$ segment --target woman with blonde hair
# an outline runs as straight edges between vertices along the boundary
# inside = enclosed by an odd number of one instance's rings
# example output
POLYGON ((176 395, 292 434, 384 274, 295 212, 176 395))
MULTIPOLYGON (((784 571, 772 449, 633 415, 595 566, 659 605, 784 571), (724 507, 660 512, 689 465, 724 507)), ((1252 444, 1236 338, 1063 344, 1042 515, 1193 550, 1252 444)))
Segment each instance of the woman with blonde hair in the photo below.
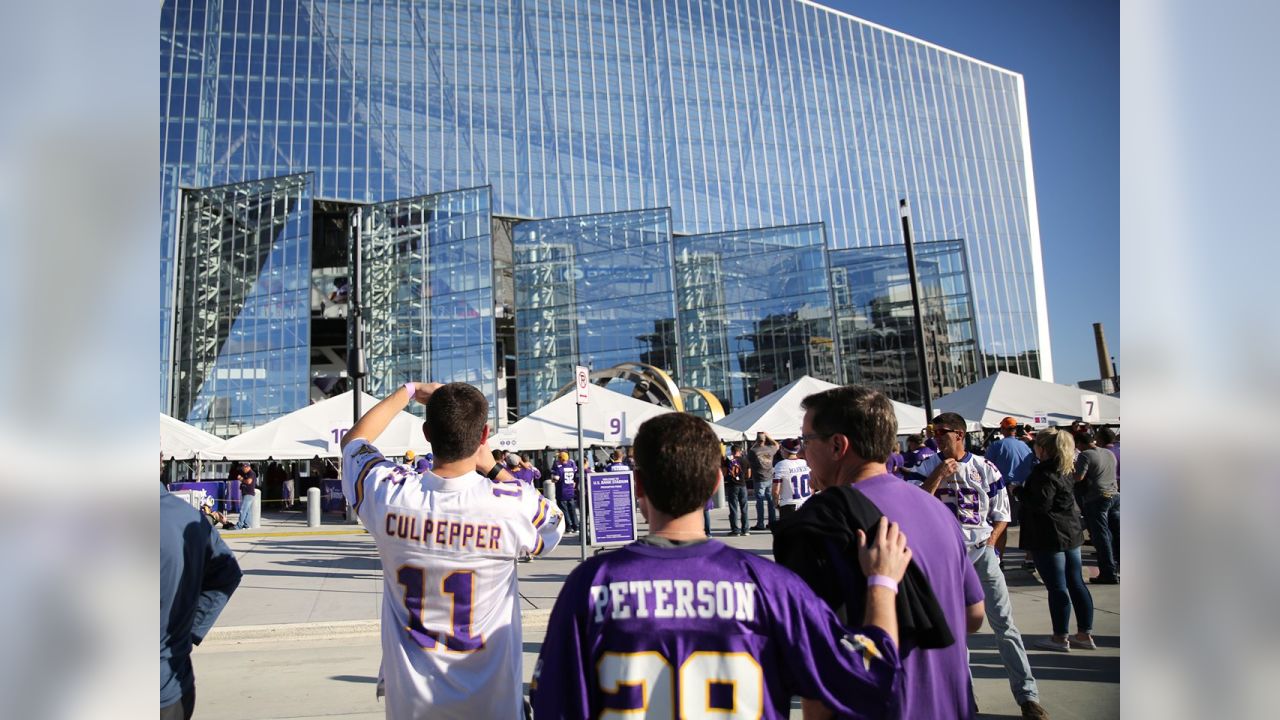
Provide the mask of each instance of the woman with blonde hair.
POLYGON ((1021 491, 1021 516, 1020 547, 1030 554, 1047 589, 1054 636, 1035 643, 1034 647, 1064 652, 1074 649, 1095 649, 1096 645, 1091 635, 1094 609, 1091 595, 1082 575, 1081 552, 1083 537, 1079 513, 1074 496, 1074 440, 1069 432, 1050 429, 1036 433, 1033 449, 1039 462, 1032 470, 1021 491), (1069 637, 1068 626, 1074 608, 1078 633, 1069 637))

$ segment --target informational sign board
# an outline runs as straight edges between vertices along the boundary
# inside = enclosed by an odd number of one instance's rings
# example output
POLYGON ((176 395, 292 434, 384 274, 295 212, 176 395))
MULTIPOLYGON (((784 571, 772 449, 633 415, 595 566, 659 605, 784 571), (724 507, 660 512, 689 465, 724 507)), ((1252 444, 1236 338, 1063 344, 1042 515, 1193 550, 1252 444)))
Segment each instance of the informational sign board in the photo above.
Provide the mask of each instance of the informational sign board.
POLYGON ((589 402, 588 390, 589 378, 589 369, 584 366, 575 366, 575 379, 576 403, 580 406, 589 402))
POLYGON ((1039 410, 1033 412, 1031 424, 1035 426, 1047 426, 1049 421, 1047 411, 1039 410))
POLYGON ((637 537, 633 475, 631 471, 587 473, 589 505, 589 544, 595 546, 611 546, 628 544, 635 541, 637 537))
POLYGON ((1100 422, 1101 418, 1098 395, 1081 395, 1081 417, 1084 421, 1092 423, 1100 422))

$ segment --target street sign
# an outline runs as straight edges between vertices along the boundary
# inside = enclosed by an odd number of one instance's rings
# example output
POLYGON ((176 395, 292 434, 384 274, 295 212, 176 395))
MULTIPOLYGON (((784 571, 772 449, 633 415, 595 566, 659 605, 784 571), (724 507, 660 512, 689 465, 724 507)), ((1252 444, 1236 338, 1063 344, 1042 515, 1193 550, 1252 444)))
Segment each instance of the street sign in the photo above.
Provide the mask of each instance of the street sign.
POLYGON ((588 390, 589 380, 589 369, 584 366, 575 366, 576 403, 580 406, 589 402, 588 390))
POLYGON ((1100 409, 1097 395, 1081 395, 1081 411, 1080 416, 1084 421, 1092 423, 1098 423, 1101 419, 1100 409))

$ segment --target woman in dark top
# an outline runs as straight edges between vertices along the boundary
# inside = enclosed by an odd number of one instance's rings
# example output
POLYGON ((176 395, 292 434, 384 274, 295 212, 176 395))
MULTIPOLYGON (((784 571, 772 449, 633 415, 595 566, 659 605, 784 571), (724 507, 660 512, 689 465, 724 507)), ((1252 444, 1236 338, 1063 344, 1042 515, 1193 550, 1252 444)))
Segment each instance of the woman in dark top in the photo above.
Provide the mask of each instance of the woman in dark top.
POLYGON ((1094 609, 1091 594, 1082 577, 1081 550, 1084 538, 1074 495, 1074 441, 1069 432, 1050 429, 1036 433, 1034 451, 1039 461, 1032 470, 1021 491, 1020 547, 1029 552, 1047 589, 1054 636, 1035 643, 1036 648, 1067 652, 1073 649, 1095 649, 1096 645, 1091 635, 1094 609), (1077 634, 1068 636, 1068 626, 1073 607, 1076 615, 1077 634))

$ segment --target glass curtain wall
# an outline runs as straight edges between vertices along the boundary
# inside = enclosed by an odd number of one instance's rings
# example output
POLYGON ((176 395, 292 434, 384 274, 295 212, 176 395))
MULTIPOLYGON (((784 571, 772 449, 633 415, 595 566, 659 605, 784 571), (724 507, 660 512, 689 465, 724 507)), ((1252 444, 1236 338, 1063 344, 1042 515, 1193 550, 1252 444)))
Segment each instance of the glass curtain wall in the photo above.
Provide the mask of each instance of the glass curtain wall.
MULTIPOLYGON (((847 381, 877 388, 899 402, 923 406, 920 371, 916 347, 916 330, 905 250, 904 246, 835 251, 830 252, 831 272, 844 371, 847 381)), ((963 240, 915 243, 927 361, 932 379, 931 394, 934 399, 979 380, 979 363, 967 258, 963 240)))
POLYGON ((172 415, 220 436, 231 436, 307 405, 310 331, 311 176, 306 174, 183 192, 180 233, 177 251, 172 415))
POLYGON ((677 375, 675 308, 672 275, 670 212, 666 208, 523 222, 513 229, 515 308, 519 415, 526 415, 552 400, 559 389, 572 381, 576 363, 600 370, 624 362, 643 362, 677 375))
POLYGON ((683 371, 679 378, 682 386, 704 388, 717 395, 728 413, 806 374, 832 382, 838 382, 833 338, 832 313, 823 224, 793 226, 678 237, 674 239, 683 371))
POLYGON ((493 266, 489 187, 418 197, 373 205, 363 209, 361 293, 365 312, 365 355, 368 374, 367 391, 380 398, 404 382, 427 379, 442 382, 467 382, 483 390, 490 405, 491 420, 497 418, 496 354, 494 337, 493 266))

